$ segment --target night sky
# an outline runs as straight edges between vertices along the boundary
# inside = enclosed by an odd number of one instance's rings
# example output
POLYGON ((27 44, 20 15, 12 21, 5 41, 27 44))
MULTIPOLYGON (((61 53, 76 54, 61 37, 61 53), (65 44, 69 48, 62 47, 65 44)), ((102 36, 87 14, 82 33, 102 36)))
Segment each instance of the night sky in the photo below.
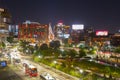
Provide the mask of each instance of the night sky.
POLYGON ((86 28, 88 27, 92 27, 98 30, 108 30, 111 32, 116 32, 119 28, 120 30, 120 1, 118 0, 0 0, 0 7, 3 7, 8 9, 12 16, 12 18, 13 22, 17 24, 20 23, 24 22, 25 20, 36 21, 41 23, 42 24, 49 24, 47 23, 51 22, 53 26, 55 24, 60 20, 61 20, 65 23, 64 24, 72 26, 70 25, 75 24, 84 24, 86 28))

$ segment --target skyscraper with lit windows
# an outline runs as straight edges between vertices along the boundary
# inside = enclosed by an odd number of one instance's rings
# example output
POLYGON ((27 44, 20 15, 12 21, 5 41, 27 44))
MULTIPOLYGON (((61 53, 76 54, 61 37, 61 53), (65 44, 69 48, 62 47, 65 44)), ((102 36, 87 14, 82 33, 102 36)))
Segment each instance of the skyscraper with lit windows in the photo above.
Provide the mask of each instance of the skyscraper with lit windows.
POLYGON ((9 34, 8 27, 11 22, 11 16, 7 9, 0 8, 0 37, 2 41, 2 38, 4 42, 4 40, 8 35, 9 37, 9 34))

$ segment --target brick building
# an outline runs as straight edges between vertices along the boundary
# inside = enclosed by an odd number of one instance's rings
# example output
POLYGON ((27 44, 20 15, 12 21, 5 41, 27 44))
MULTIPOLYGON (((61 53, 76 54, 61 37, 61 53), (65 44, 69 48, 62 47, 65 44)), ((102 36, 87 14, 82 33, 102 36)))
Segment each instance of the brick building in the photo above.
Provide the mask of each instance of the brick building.
POLYGON ((45 24, 46 25, 42 24, 41 24, 37 22, 33 22, 27 21, 22 24, 19 24, 18 27, 18 39, 20 40, 24 40, 32 42, 44 42, 48 41, 48 36, 49 32, 48 31, 49 25, 45 24))

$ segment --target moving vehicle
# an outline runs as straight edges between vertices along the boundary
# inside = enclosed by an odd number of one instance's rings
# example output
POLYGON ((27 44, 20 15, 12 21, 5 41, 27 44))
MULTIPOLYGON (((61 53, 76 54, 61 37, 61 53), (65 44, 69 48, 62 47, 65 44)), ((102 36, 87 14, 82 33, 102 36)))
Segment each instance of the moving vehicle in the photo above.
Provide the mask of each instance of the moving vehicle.
POLYGON ((0 66, 2 67, 6 67, 7 65, 7 61, 0 61, 0 66))
POLYGON ((44 80, 56 80, 53 76, 48 73, 42 73, 40 76, 41 79, 44 80))
POLYGON ((38 72, 36 67, 30 64, 28 64, 24 63, 23 65, 25 70, 25 74, 30 76, 31 77, 37 77, 38 76, 38 72))

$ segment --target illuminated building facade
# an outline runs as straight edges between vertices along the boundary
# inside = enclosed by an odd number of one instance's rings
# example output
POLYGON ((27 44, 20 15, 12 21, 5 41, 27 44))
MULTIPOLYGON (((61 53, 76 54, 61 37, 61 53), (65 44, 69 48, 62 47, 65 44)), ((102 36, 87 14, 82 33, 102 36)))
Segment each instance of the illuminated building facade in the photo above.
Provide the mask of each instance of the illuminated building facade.
POLYGON ((70 36, 70 26, 67 26, 65 25, 61 22, 60 22, 54 27, 54 31, 55 39, 58 40, 59 40, 63 43, 66 38, 67 40, 70 36))
POLYGON ((18 27, 18 31, 19 29, 18 34, 18 39, 21 40, 26 40, 32 42, 47 42, 48 40, 49 30, 48 32, 49 28, 49 25, 44 25, 37 22, 33 22, 27 21, 22 24, 19 24, 18 27))
POLYGON ((120 46, 120 33, 117 33, 111 36, 111 45, 115 46, 117 46, 115 47, 120 46))
POLYGON ((48 38, 49 42, 50 42, 55 39, 55 37, 50 23, 49 24, 49 31, 48 38))
POLYGON ((75 44, 81 43, 79 42, 82 41, 84 37, 83 33, 84 31, 84 25, 80 24, 74 24, 73 26, 72 24, 72 30, 71 32, 72 42, 75 44))
POLYGON ((87 26, 85 27, 89 27, 84 29, 84 35, 85 33, 84 38, 86 45, 90 45, 94 36, 95 36, 94 28, 87 26))
POLYGON ((0 9, 0 38, 3 39, 4 39, 8 36, 9 36, 8 26, 11 22, 11 16, 9 12, 8 11, 8 10, 1 8, 0 9))
POLYGON ((110 33, 109 35, 107 30, 97 30, 97 32, 96 30, 93 38, 92 41, 103 42, 110 41, 110 33))
POLYGON ((18 35, 18 25, 9 25, 8 29, 9 31, 9 35, 12 36, 17 37, 18 35))

